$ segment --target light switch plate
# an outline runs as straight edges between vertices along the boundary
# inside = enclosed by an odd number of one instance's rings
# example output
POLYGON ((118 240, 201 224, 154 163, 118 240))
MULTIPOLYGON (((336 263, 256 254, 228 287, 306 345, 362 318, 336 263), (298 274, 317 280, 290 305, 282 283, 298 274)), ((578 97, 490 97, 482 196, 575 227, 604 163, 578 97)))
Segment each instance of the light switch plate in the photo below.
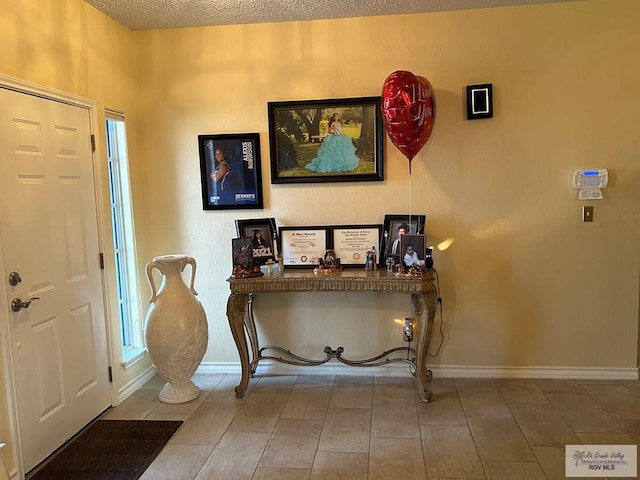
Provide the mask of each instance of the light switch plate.
POLYGON ((582 221, 585 222, 592 222, 593 220, 593 214, 594 208, 591 206, 583 206, 582 209, 582 221))

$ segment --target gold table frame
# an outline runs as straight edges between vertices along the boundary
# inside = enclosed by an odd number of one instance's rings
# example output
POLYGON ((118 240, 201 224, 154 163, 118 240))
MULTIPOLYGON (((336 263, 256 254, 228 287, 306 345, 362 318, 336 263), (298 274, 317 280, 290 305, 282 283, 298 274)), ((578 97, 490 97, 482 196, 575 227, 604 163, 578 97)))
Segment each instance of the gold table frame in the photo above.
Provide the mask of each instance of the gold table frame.
POLYGON ((286 270, 277 274, 246 278, 228 277, 231 292, 227 302, 227 315, 231 331, 239 354, 242 373, 240 384, 234 388, 237 398, 243 397, 248 386, 249 378, 254 375, 259 361, 267 359, 298 365, 320 365, 334 358, 348 365, 361 366, 372 366, 384 364, 391 361, 403 361, 413 366, 416 386, 423 402, 430 402, 433 393, 427 388, 427 382, 431 380, 431 372, 427 367, 428 349, 435 319, 437 294, 432 270, 420 276, 398 275, 384 271, 346 270, 341 272, 316 274, 311 271, 297 270, 299 271, 286 270), (311 360, 300 357, 281 347, 269 345, 261 348, 258 341, 252 305, 254 294, 283 292, 356 292, 401 293, 410 294, 414 308, 413 329, 417 331, 417 339, 415 348, 395 348, 370 359, 362 360, 349 360, 342 357, 343 348, 333 349, 327 346, 324 350, 326 357, 321 360, 311 360), (399 351, 406 352, 408 358, 385 358, 399 351), (276 350, 288 358, 262 354, 267 350, 276 350), (426 328, 422 328, 421 324, 425 317, 426 308, 426 328))

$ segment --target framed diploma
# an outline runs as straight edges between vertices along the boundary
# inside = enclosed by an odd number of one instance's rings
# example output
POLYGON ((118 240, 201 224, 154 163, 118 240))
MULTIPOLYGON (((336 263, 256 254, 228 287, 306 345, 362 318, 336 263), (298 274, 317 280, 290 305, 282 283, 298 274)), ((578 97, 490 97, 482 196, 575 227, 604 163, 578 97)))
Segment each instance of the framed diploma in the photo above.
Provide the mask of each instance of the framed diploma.
POLYGON ((330 237, 332 247, 340 261, 342 266, 347 267, 365 266, 367 259, 367 253, 374 253, 376 258, 375 263, 381 265, 381 246, 383 225, 356 225, 332 226, 330 237))
POLYGON ((318 266, 318 262, 323 256, 328 247, 328 227, 280 227, 279 234, 281 245, 281 252, 284 268, 313 268, 318 266))

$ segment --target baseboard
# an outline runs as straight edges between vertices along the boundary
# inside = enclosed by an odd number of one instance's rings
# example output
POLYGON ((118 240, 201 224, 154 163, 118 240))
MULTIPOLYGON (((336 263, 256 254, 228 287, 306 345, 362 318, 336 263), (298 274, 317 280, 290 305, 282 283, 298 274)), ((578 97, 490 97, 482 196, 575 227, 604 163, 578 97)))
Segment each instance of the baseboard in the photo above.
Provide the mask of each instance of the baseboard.
MULTIPOLYGON (((115 406, 122 402, 136 391, 140 389, 145 384, 155 376, 157 372, 153 366, 151 366, 146 370, 133 380, 128 383, 117 391, 117 395, 118 403, 113 406, 115 406)), ((238 369, 240 368, 238 362, 238 369)))
MULTIPOLYGON (((434 378, 441 377, 466 378, 535 378, 558 379, 626 380, 639 380, 639 368, 580 367, 514 367, 492 366, 434 365, 429 367, 432 371, 434 378)), ((354 367, 338 363, 329 363, 314 367, 290 365, 272 361, 261 361, 257 369, 257 374, 293 374, 316 375, 337 375, 408 376, 412 374, 406 364, 395 364, 373 367, 354 367)), ((241 369, 239 362, 208 362, 200 364, 197 373, 216 373, 241 374, 241 369)))

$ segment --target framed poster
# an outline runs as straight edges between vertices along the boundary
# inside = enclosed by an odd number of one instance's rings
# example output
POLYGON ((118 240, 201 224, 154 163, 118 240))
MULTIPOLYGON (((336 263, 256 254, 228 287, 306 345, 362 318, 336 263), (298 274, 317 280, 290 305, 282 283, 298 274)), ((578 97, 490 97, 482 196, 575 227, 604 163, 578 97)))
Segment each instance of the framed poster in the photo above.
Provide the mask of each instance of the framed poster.
POLYGON ((346 225, 344 226, 332 226, 330 236, 332 248, 335 252, 336 257, 340 259, 340 264, 345 267, 361 267, 365 265, 367 257, 367 252, 371 251, 375 249, 377 258, 376 263, 380 265, 380 252, 382 236, 382 225, 346 225))
POLYGON ((246 237, 251 238, 252 244, 252 253, 254 261, 260 264, 264 264, 269 260, 276 260, 278 255, 275 218, 250 219, 235 219, 236 229, 238 237, 246 237))
POLYGON ((380 97, 363 97, 359 98, 279 102, 268 102, 271 173, 271 183, 298 183, 376 181, 383 180, 383 133, 380 97))
POLYGON ((281 252, 284 268, 301 267, 313 268, 318 266, 319 259, 323 259, 325 251, 328 247, 328 231, 327 227, 280 227, 279 232, 281 247, 281 252))
POLYGON ((198 140, 200 163, 203 210, 244 209, 263 209, 263 203, 259 133, 254 133, 240 134, 198 135, 198 140))

